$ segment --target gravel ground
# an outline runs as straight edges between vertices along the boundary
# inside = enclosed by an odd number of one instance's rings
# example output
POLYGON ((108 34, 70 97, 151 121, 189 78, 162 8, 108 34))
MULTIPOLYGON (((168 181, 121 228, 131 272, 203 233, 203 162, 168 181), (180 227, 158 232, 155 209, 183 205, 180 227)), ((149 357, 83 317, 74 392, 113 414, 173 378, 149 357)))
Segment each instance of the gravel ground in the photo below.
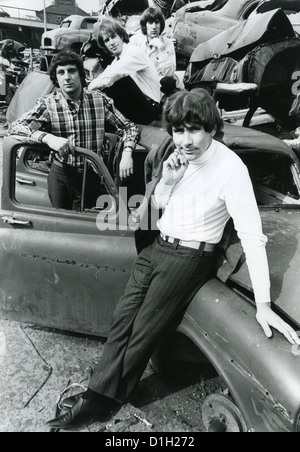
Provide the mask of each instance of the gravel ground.
MULTIPOLYGON (((60 395, 69 385, 76 384, 86 385, 93 368, 101 358, 105 340, 93 337, 67 334, 59 331, 0 319, 0 432, 49 432, 46 421, 54 417, 60 395)), ((172 378, 163 379, 157 375, 149 364, 129 403, 123 406, 110 422, 102 424, 98 423, 79 429, 86 432, 145 432, 149 433, 160 432, 205 432, 201 416, 201 405, 208 394, 221 391, 221 380, 208 365, 178 363, 171 371, 172 378)), ((82 389, 77 386, 68 391, 67 396, 82 389)))

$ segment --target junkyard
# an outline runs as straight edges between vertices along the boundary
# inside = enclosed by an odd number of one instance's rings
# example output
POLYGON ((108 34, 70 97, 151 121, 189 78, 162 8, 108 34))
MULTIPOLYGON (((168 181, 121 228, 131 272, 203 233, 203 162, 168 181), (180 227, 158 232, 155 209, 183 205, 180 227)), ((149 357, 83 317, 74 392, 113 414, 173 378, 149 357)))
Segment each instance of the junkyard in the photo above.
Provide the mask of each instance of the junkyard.
POLYGON ((300 8, 299 0, 243 0, 161 1, 99 0, 86 12, 84 2, 38 1, 36 6, 0 1, 0 220, 0 282, 0 432, 93 432, 121 434, 144 433, 148 435, 160 433, 188 435, 207 432, 298 432, 300 428, 299 346, 288 342, 278 330, 272 329, 272 338, 267 338, 256 319, 254 289, 238 234, 229 220, 219 247, 217 263, 213 276, 195 293, 175 331, 166 330, 131 397, 110 420, 72 428, 49 428, 46 422, 66 412, 65 398, 86 391, 94 369, 101 360, 117 304, 124 291, 137 255, 138 224, 143 225, 140 213, 147 191, 147 158, 170 146, 171 140, 161 119, 148 123, 138 123, 139 137, 134 154, 134 172, 125 185, 116 174, 119 145, 118 136, 110 130, 105 133, 107 160, 91 150, 76 146, 73 153, 83 164, 83 182, 71 208, 54 207, 49 190, 49 177, 53 161, 47 145, 10 133, 11 124, 35 106, 37 99, 54 93, 53 80, 49 77, 51 62, 60 51, 71 50, 81 57, 89 83, 112 63, 95 37, 104 16, 121 22, 130 38, 140 31, 140 17, 148 7, 158 8, 165 16, 164 37, 174 43, 176 54, 176 92, 204 88, 215 100, 224 123, 220 141, 242 161, 248 170, 267 242, 266 247, 269 262, 272 308, 298 334, 300 330, 300 314, 298 277, 300 258, 300 8), (114 201, 88 204, 88 168, 93 169, 101 195, 114 201))

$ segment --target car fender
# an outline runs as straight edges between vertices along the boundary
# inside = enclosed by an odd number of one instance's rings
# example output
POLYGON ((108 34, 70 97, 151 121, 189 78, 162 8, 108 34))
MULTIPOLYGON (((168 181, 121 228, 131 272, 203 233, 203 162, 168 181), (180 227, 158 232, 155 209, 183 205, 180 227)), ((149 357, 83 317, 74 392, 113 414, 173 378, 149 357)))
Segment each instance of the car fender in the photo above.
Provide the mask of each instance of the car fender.
POLYGON ((291 345, 281 334, 274 332, 272 339, 267 338, 256 320, 255 313, 255 307, 247 300, 215 278, 204 285, 190 304, 178 329, 179 332, 185 334, 206 356, 225 381, 243 417, 248 430, 261 432, 292 431, 293 423, 299 409, 300 391, 300 352, 299 347, 291 345))

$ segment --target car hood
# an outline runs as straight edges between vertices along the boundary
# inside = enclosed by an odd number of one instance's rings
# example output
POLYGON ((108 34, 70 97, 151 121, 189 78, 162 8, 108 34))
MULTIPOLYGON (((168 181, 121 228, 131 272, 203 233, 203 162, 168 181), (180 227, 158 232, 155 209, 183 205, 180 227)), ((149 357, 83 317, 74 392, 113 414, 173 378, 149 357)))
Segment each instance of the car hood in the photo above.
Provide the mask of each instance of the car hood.
MULTIPOLYGON (((294 207, 278 208, 264 208, 261 212, 264 233, 268 238, 267 251, 270 269, 271 289, 271 297, 274 304, 300 327, 300 281, 299 277, 300 259, 300 209, 298 205, 294 207)), ((231 275, 230 280, 244 288, 252 291, 252 288, 246 263, 244 262, 240 268, 235 274, 231 275)))

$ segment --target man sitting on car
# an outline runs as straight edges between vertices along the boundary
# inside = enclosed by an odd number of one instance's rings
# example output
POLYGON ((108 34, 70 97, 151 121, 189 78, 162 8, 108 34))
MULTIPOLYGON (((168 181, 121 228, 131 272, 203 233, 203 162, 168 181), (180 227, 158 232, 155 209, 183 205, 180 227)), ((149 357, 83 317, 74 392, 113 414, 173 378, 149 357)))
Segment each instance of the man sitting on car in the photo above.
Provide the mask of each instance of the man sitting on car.
POLYGON ((147 54, 140 47, 129 44, 129 37, 125 29, 116 20, 109 18, 104 18, 100 20, 98 27, 98 43, 100 47, 111 53, 114 57, 113 62, 96 78, 89 84, 89 89, 94 90, 101 90, 114 100, 116 107, 127 117, 133 121, 144 125, 149 124, 158 119, 161 112, 160 105, 161 96, 159 79, 157 71, 153 63, 147 54))
MULTIPOLYGON (((23 114, 21 118, 10 124, 9 135, 20 135, 28 138, 30 143, 42 143, 48 145, 53 152, 53 161, 48 180, 49 196, 53 207, 71 210, 76 196, 81 193, 83 177, 83 162, 75 153, 75 147, 80 147, 91 150, 105 157, 105 132, 108 125, 121 136, 124 144, 119 169, 120 179, 126 178, 133 173, 133 161, 132 154, 139 136, 139 130, 136 125, 127 119, 116 109, 112 100, 99 91, 90 91, 84 88, 86 84, 85 72, 81 58, 75 53, 71 51, 62 51, 53 58, 50 69, 50 78, 58 89, 44 98, 39 99, 33 109, 23 114)), ((99 186, 99 180, 91 167, 87 179, 87 191, 93 198, 92 203, 94 206, 98 196, 96 191, 99 186)))
POLYGON ((112 327, 99 364, 91 377, 88 390, 68 400, 69 410, 47 424, 54 429, 71 427, 83 420, 88 422, 107 419, 127 401, 140 379, 154 350, 163 336, 170 329, 176 329, 187 307, 197 292, 213 276, 216 260, 215 245, 220 242, 227 222, 232 218, 245 253, 254 291, 257 310, 257 319, 268 337, 272 336, 271 327, 280 331, 291 344, 300 344, 297 333, 273 311, 270 304, 270 279, 265 245, 267 240, 262 230, 262 224, 251 181, 247 168, 238 156, 223 144, 213 139, 222 127, 222 121, 214 101, 205 90, 198 90, 190 93, 183 91, 172 96, 165 106, 165 119, 168 132, 172 135, 175 146, 170 153, 159 158, 156 153, 153 160, 158 166, 153 165, 153 179, 148 183, 147 192, 151 197, 152 204, 164 212, 157 223, 157 233, 155 239, 142 249, 134 264, 131 276, 114 314, 112 327))

